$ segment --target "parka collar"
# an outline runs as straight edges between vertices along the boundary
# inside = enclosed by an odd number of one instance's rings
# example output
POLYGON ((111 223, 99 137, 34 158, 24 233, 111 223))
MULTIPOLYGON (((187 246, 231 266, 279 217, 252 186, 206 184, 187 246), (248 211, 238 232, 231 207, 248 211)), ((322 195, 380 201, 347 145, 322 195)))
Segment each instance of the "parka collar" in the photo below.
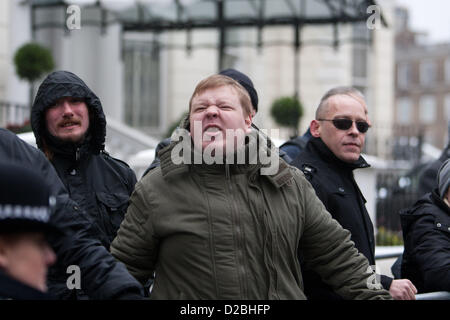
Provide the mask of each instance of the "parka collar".
POLYGON ((425 210, 419 210, 425 207, 433 208, 431 207, 437 206, 441 211, 446 213, 450 216, 450 209, 443 200, 439 197, 437 187, 431 191, 432 192, 427 193, 419 198, 411 207, 400 212, 400 218, 404 234, 408 232, 412 224, 420 217, 428 212, 432 212, 432 209, 424 211, 425 210))
POLYGON ((438 193, 438 189, 436 188, 431 192, 431 196, 435 204, 444 212, 446 212, 450 217, 450 208, 445 202, 442 198, 440 198, 438 193))

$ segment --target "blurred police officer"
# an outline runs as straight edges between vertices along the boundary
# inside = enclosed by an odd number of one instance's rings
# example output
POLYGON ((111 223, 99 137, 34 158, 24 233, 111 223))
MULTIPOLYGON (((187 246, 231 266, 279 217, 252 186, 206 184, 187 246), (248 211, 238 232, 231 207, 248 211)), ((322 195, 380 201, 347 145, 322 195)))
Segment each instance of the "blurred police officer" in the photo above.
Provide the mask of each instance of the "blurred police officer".
POLYGON ((43 178, 29 169, 17 165, 1 163, 0 170, 0 299, 49 299, 49 295, 43 293, 47 291, 46 278, 48 267, 56 261, 56 256, 46 239, 48 235, 61 232, 49 222, 51 205, 55 201, 50 196, 49 188, 44 182, 43 178))

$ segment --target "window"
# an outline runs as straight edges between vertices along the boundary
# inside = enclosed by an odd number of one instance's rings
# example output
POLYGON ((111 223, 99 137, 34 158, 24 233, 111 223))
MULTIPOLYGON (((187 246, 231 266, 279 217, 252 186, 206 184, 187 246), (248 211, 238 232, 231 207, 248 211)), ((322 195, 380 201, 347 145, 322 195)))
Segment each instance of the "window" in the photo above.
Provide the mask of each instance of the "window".
MULTIPOLYGON (((367 79, 367 69, 368 65, 367 60, 368 51, 366 43, 356 41, 353 45, 353 58, 352 56, 353 64, 353 69, 352 71, 353 77, 358 78, 367 79)), ((370 36, 366 24, 357 23, 353 25, 353 39, 366 39, 368 42, 370 36)))
POLYGON ((160 114, 159 57, 159 53, 154 43, 147 41, 132 39, 126 39, 124 45, 124 60, 125 68, 124 72, 125 80, 125 122, 133 127, 137 127, 146 131, 153 129, 158 129, 160 125, 160 114))
POLYGON ((435 81, 436 77, 436 74, 435 65, 434 61, 422 61, 420 65, 420 84, 423 86, 428 87, 433 85, 435 81))
POLYGON ((353 76, 357 78, 367 78, 367 46, 362 45, 358 44, 355 44, 353 50, 353 76))
POLYGON ((397 108, 397 123, 403 125, 410 124, 412 119, 412 104, 410 99, 406 97, 404 97, 398 99, 397 108))
POLYGON ((421 97, 420 102, 420 121, 424 124, 431 124, 436 121, 436 100, 434 96, 428 95, 426 95, 421 97))
POLYGON ((368 44, 370 41, 370 30, 368 30, 365 23, 356 23, 352 25, 353 39, 359 39, 353 43, 352 48, 352 82, 353 86, 359 86, 365 88, 368 84, 368 55, 369 55, 367 42, 368 44))
POLYGON ((398 88, 403 89, 407 89, 410 78, 411 73, 410 66, 408 63, 402 63, 398 65, 397 72, 397 84, 398 88))
POLYGON ((448 58, 445 61, 445 67, 444 65, 445 71, 444 70, 445 75, 445 82, 448 84, 450 84, 450 57, 446 57, 448 58))

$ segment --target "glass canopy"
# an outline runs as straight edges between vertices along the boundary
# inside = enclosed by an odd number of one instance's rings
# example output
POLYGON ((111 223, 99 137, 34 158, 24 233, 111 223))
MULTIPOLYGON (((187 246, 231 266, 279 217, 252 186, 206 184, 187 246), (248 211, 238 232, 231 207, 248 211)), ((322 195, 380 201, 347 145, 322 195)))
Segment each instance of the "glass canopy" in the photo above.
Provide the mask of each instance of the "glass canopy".
MULTIPOLYGON (((375 0, 70 0, 29 0, 33 7, 77 4, 81 6, 98 6, 112 12, 123 25, 125 30, 164 30, 242 26, 258 26, 296 24, 330 24, 366 21, 370 15, 367 11, 368 6, 376 5, 375 0)), ((386 24, 381 15, 384 25, 386 24)))
MULTIPOLYGON (((271 26, 292 26, 295 30, 292 46, 297 53, 302 44, 300 37, 301 29, 309 25, 332 25, 334 30, 332 45, 338 46, 338 25, 347 23, 358 24, 364 24, 377 9, 382 25, 387 26, 380 8, 374 0, 27 0, 32 7, 33 16, 33 32, 41 28, 57 27, 65 28, 64 19, 65 7, 72 4, 99 9, 98 20, 92 19, 83 20, 83 25, 90 24, 100 26, 104 30, 109 24, 120 22, 123 32, 132 31, 153 32, 158 33, 169 31, 184 31, 189 32, 200 29, 215 29, 218 35, 217 42, 219 69, 223 67, 224 53, 227 45, 226 32, 232 28, 251 27, 258 29, 258 39, 254 44, 259 47, 266 45, 260 40, 263 28, 271 26), (60 7, 62 13, 57 21, 51 21, 39 19, 39 8, 60 7)), ((370 43, 370 30, 364 27, 366 36, 363 42, 370 43)), ((191 48, 191 44, 187 44, 186 48, 191 48)))

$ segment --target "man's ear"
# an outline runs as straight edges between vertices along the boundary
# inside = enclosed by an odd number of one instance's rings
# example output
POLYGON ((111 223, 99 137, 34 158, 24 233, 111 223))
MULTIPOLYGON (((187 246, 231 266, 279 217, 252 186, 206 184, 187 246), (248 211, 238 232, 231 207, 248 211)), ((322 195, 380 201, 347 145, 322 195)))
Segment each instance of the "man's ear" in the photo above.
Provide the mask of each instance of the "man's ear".
POLYGON ((244 120, 245 121, 246 129, 246 133, 249 133, 251 131, 252 119, 252 115, 250 114, 246 116, 244 120))
POLYGON ((312 135, 312 136, 317 138, 320 137, 320 122, 317 120, 312 120, 310 124, 310 131, 312 135))

